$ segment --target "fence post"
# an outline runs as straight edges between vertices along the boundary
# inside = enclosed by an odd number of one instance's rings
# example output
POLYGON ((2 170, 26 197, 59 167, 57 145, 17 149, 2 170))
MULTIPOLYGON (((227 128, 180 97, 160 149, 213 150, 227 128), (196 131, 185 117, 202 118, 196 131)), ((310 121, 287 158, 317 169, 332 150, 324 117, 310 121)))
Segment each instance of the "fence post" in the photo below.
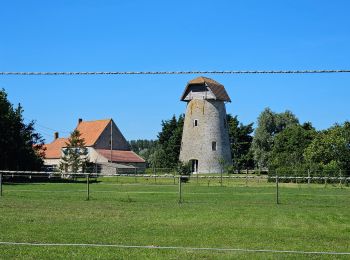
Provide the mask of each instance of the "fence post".
POLYGON ((308 169, 308 185, 310 185, 310 169, 308 169))
POLYGON ((135 166, 134 171, 135 184, 136 182, 137 184, 137 175, 136 177, 137 173, 137 169, 135 166))
POLYGON ((87 187, 87 200, 89 200, 89 192, 90 194, 89 185, 89 174, 86 175, 87 187))
POLYGON ((221 188, 223 185, 223 169, 221 169, 221 188))
POLYGON ((0 198, 2 195, 2 173, 0 173, 0 198))
POLYGON ((279 204, 279 186, 278 183, 279 185, 278 181, 278 177, 276 174, 276 204, 279 204))
POLYGON ((246 171, 246 188, 248 185, 248 171, 246 171))
POLYGON ((182 187, 181 174, 179 177, 179 199, 178 203, 181 204, 182 202, 182 187))

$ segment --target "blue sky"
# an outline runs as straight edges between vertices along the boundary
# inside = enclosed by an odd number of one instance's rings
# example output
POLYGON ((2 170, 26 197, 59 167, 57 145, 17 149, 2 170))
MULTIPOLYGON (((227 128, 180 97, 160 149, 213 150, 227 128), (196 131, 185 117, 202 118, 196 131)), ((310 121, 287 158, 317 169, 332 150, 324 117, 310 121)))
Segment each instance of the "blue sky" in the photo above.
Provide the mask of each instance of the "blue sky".
MULTIPOLYGON (((0 11, 0 71, 124 71, 211 70, 283 70, 306 69, 350 69, 350 21, 349 17, 350 1, 295 0, 273 1, 188 1, 30 1, 2 0, 0 11)), ((187 82, 198 75, 135 76, 0 76, 0 87, 6 90, 12 103, 21 103, 25 109, 24 118, 37 120, 37 129, 48 141, 52 140, 54 130, 59 130, 62 136, 73 130, 79 117, 88 120, 113 118, 127 139, 154 139, 161 128, 161 121, 185 112, 185 103, 178 101, 187 82)), ((311 121, 317 129, 325 129, 335 123, 350 120, 350 74, 316 74, 312 75, 207 75, 225 85, 232 100, 227 106, 227 112, 237 116, 244 123, 255 122, 260 112, 267 106, 278 113, 288 109, 295 113, 301 121, 311 121)))

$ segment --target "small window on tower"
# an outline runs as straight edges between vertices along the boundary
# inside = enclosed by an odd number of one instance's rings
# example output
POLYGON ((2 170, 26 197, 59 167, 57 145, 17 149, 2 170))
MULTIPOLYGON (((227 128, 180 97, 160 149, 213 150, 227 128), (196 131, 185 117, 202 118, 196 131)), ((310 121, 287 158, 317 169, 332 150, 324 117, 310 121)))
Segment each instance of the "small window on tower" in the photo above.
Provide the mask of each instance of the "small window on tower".
POLYGON ((216 151, 217 147, 217 145, 215 141, 213 141, 212 144, 212 151, 216 151))
POLYGON ((227 121, 225 117, 224 120, 224 128, 227 128, 227 121))
POLYGON ((196 118, 193 122, 193 126, 195 127, 198 126, 198 120, 196 118))

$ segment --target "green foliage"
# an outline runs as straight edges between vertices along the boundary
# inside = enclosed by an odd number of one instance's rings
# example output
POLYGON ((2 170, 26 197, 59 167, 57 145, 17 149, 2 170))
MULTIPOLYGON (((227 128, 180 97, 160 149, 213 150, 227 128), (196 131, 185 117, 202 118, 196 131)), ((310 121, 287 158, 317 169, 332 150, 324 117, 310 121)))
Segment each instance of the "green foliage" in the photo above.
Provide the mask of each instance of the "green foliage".
POLYGON ((44 143, 44 141, 40 134, 36 133, 34 127, 34 121, 31 121, 27 124, 24 123, 23 110, 20 103, 16 109, 8 100, 6 92, 3 88, 0 92, 0 170, 40 170, 43 164, 43 160, 44 152, 42 148, 44 143))
POLYGON ((157 146, 152 154, 150 154, 149 159, 149 160, 151 167, 158 168, 167 168, 167 156, 162 146, 161 145, 157 145, 157 146))
POLYGON ((158 143, 158 141, 154 140, 138 139, 140 140, 131 140, 129 143, 132 151, 133 151, 139 155, 144 159, 145 159, 148 164, 150 164, 151 156, 155 151, 157 147, 158 143))
POLYGON ((175 114, 171 119, 166 121, 162 121, 162 129, 158 136, 158 144, 155 149, 154 153, 150 155, 149 160, 152 167, 161 168, 176 168, 179 161, 179 157, 181 145, 181 141, 184 121, 184 116, 181 114, 177 120, 175 114))
POLYGON ((237 116, 233 117, 228 113, 227 119, 231 149, 232 158, 233 162, 233 171, 235 170, 239 172, 243 169, 254 168, 253 155, 251 151, 251 146, 253 138, 252 135, 253 131, 253 123, 247 124, 249 125, 244 125, 238 121, 237 116))
POLYGON ((349 175, 350 165, 350 122, 346 122, 342 125, 336 125, 326 130, 320 132, 306 149, 305 151, 305 155, 307 162, 311 165, 317 165, 321 168, 326 172, 338 172, 342 170, 344 175, 349 175))
POLYGON ((288 126, 298 124, 298 120, 294 114, 290 111, 286 111, 282 113, 276 113, 272 111, 267 107, 260 115, 258 118, 258 125, 255 131, 253 140, 252 145, 252 150, 257 167, 262 168, 268 167, 268 162, 270 159, 270 153, 272 149, 274 144, 274 140, 275 136, 288 126))
POLYGON ((64 156, 61 159, 61 161, 59 165, 60 170, 64 172, 77 172, 81 171, 85 173, 87 164, 88 158, 87 156, 88 152, 87 148, 85 146, 85 142, 80 133, 78 130, 74 130, 71 134, 70 138, 69 138, 65 148, 64 147, 63 152, 64 156))
POLYGON ((278 171, 279 173, 286 172, 295 174, 300 176, 300 171, 303 172, 307 168, 305 165, 304 151, 309 145, 312 141, 316 134, 315 130, 310 123, 305 123, 303 126, 299 125, 291 125, 287 127, 282 131, 275 136, 274 140, 274 144, 271 151, 269 161, 269 171, 278 171))
POLYGON ((184 163, 180 162, 179 162, 177 166, 177 173, 180 175, 190 175, 192 173, 191 168, 191 162, 184 163))

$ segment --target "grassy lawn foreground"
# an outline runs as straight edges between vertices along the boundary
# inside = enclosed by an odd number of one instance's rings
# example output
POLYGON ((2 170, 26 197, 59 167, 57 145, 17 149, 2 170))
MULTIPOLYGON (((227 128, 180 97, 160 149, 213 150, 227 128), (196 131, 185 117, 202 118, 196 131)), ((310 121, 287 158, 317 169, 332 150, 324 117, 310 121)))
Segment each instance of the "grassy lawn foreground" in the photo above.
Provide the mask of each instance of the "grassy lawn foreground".
MULTIPOLYGON (((217 179, 208 184, 206 180, 194 181, 184 185, 184 204, 178 205, 178 186, 173 184, 173 180, 151 180, 120 178, 102 178, 96 183, 90 184, 91 196, 89 201, 85 201, 86 183, 40 183, 4 185, 4 195, 0 200, 0 241, 24 242, 110 244, 127 245, 202 247, 319 251, 350 252, 350 191, 348 187, 340 188, 336 185, 321 185, 313 184, 309 187, 305 184, 280 184, 281 204, 275 205, 275 185, 264 182, 249 182, 247 188, 244 180, 224 181, 224 187, 220 187, 217 179)), ((0 245, 0 258, 50 259, 85 258, 115 259, 120 258, 178 259, 287 258, 346 258, 350 256, 331 256, 241 252, 226 252, 162 249, 132 249, 64 246, 56 247, 16 246, 0 245)))

